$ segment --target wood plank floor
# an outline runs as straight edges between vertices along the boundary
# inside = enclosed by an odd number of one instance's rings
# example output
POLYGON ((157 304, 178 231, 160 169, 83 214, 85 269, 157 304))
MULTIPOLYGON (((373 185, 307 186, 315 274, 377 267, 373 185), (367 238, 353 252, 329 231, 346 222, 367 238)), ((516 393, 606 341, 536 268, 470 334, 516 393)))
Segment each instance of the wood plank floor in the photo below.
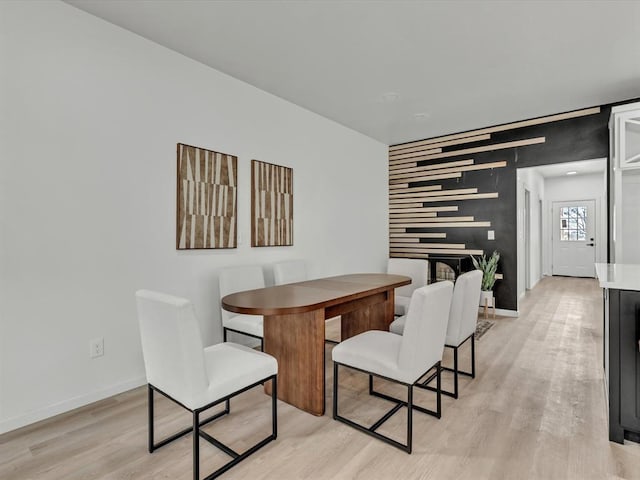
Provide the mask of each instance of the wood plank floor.
MULTIPOLYGON (((624 446, 608 442, 602 372, 602 296, 594 279, 546 278, 526 297, 520 318, 498 318, 495 325, 477 343, 478 375, 475 380, 462 379, 460 399, 443 398, 443 416, 440 420, 418 413, 414 413, 414 454, 408 455, 331 419, 331 400, 330 344, 326 350, 327 384, 327 414, 317 418, 279 402, 279 438, 222 477, 230 479, 569 479, 640 478, 640 446, 629 442, 624 446)), ((181 439, 151 455, 146 452, 146 389, 140 388, 11 433, 0 436, 0 478, 4 480, 191 479, 191 436, 181 439)), ((205 428, 239 451, 269 432, 269 400, 260 390, 253 390, 232 403, 232 414, 205 428)), ((389 405, 381 399, 370 399, 366 393, 366 376, 341 372, 340 412, 363 421, 376 419, 389 405)), ((156 401, 159 435, 189 424, 190 417, 164 399, 156 401)), ((228 458, 202 441, 202 472, 209 472, 228 458)), ((386 434, 401 436, 407 413, 400 412, 382 428, 386 434)), ((433 405, 433 394, 420 392, 416 398, 427 406, 433 405)), ((465 347, 461 362, 465 366, 469 356, 465 347)), ((395 392, 391 386, 380 384, 379 389, 395 392)))

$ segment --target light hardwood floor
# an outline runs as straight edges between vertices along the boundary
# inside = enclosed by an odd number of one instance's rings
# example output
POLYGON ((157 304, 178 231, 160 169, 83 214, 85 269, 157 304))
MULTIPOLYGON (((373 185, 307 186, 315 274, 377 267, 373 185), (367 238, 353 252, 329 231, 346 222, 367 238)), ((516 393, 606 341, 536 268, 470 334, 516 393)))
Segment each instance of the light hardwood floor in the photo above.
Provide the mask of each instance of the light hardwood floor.
MULTIPOLYGON (((327 411, 324 417, 315 417, 279 402, 279 438, 222 477, 229 479, 527 479, 571 479, 640 478, 640 445, 628 443, 624 446, 608 442, 602 372, 602 294, 593 279, 545 278, 525 299, 520 318, 498 318, 495 325, 477 343, 478 376, 475 380, 461 379, 461 396, 457 401, 444 396, 441 420, 415 412, 414 417, 414 452, 411 456, 331 419, 331 391, 330 344, 326 351, 327 383, 327 411)), ((191 440, 190 435, 149 455, 146 450, 146 389, 140 388, 0 437, 0 478, 4 480, 191 479, 191 440)), ((232 414, 206 428, 239 451, 269 432, 269 399, 259 390, 253 390, 232 403, 232 414)), ((381 399, 370 399, 366 393, 366 376, 346 372, 341 374, 341 412, 364 421, 375 419, 390 406, 381 399)), ((159 435, 189 424, 190 417, 164 399, 156 401, 159 435)), ((209 472, 228 458, 202 441, 202 472, 209 472)), ((384 426, 384 433, 402 435, 406 414, 401 411, 384 426)), ((426 391, 417 397, 426 404, 433 404, 433 395, 426 391)), ((461 360, 463 367, 469 359, 466 347, 461 360)), ((387 385, 379 385, 381 390, 396 391, 387 385)))

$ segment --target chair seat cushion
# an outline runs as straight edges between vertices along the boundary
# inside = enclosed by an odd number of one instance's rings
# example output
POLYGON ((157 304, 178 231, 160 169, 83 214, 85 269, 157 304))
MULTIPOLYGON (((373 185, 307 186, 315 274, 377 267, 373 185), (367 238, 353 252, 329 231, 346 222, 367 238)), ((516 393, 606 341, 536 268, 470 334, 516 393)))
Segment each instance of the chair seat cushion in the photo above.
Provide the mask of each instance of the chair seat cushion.
POLYGON ((399 335, 403 335, 406 319, 406 315, 397 318, 391 323, 389 327, 389 331, 395 334, 399 335))
POLYGON ((416 380, 408 373, 398 369, 398 357, 402 340, 402 336, 387 332, 372 330, 360 334, 343 341, 332 349, 332 360, 339 363, 406 383, 412 383, 416 380))
POLYGON ((223 327, 243 332, 260 337, 263 337, 263 316, 257 315, 239 314, 227 319, 223 319, 223 327))
POLYGON ((402 316, 407 314, 410 302, 410 297, 401 296, 399 295, 395 295, 394 314, 397 316, 402 316))
POLYGON ((235 343, 225 342, 208 347, 204 349, 205 361, 209 383, 205 398, 201 400, 200 405, 194 406, 186 405, 192 408, 199 408, 235 392, 245 387, 277 373, 278 367, 276 359, 272 356, 235 343))

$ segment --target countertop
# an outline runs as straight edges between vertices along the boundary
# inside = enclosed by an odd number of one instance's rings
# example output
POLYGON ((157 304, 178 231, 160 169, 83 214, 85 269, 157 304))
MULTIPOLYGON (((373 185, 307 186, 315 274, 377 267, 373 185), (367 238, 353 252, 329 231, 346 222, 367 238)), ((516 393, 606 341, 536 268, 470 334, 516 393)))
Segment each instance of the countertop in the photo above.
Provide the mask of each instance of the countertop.
POLYGON ((629 290, 640 291, 640 264, 616 264, 596 263, 595 266, 597 277, 599 281, 600 287, 610 289, 629 290))

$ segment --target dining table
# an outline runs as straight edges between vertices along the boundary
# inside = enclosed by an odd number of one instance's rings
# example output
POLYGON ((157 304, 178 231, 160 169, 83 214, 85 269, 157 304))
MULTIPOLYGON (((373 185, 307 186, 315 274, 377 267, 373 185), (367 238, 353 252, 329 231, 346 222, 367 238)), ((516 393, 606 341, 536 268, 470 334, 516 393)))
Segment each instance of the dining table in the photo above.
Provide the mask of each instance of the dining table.
MULTIPOLYGON (((341 315, 341 341, 368 330, 387 330, 394 317, 394 289, 412 283, 408 276, 377 273, 357 273, 317 279, 233 293, 220 299, 224 310, 237 313, 263 316, 264 351, 278 359, 278 398, 283 401, 312 414, 322 416, 325 410, 325 320, 341 315)), ((270 382, 265 385, 265 390, 270 393, 270 382)))

